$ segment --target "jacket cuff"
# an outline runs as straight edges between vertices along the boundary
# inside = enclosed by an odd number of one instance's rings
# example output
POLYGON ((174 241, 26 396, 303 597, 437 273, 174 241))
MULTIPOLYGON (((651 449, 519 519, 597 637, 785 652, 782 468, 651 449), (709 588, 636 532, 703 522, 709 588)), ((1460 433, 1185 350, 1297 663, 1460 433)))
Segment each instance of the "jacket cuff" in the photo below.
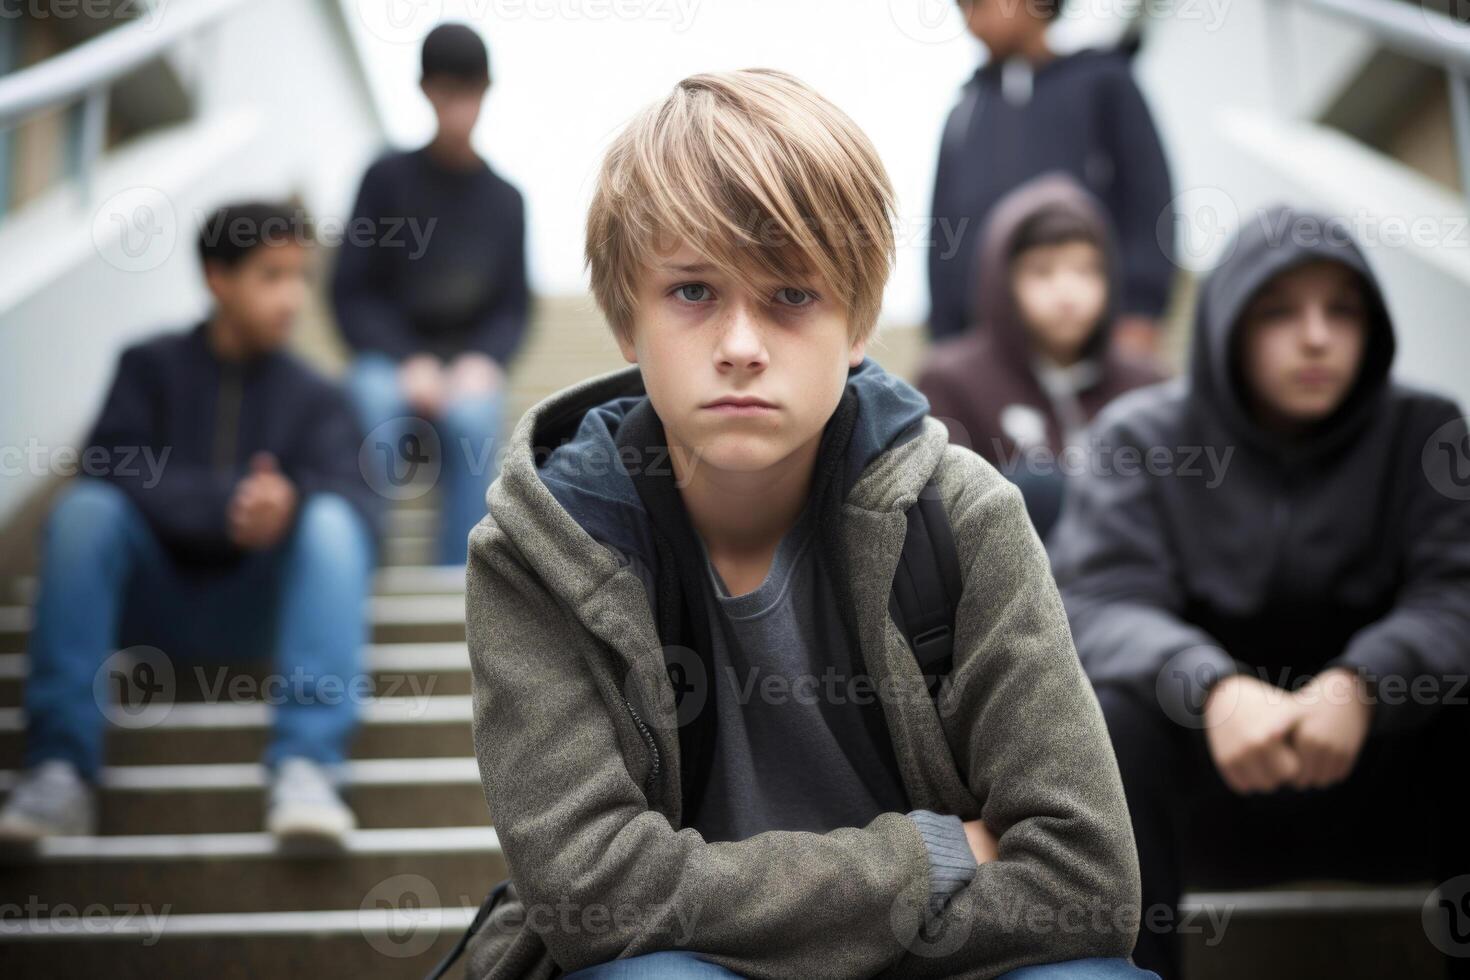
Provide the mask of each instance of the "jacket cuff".
POLYGON ((1206 699, 1215 684, 1227 677, 1242 672, 1240 664, 1221 648, 1209 645, 1198 645, 1181 651, 1170 658, 1166 667, 1167 673, 1157 678, 1156 693, 1168 717, 1178 722, 1195 721, 1202 725, 1206 699))
POLYGON ((953 815, 942 815, 926 810, 916 810, 906 814, 917 826, 928 852, 931 874, 930 882, 929 911, 932 916, 940 913, 951 896, 970 882, 978 870, 978 864, 971 850, 960 817, 953 815))

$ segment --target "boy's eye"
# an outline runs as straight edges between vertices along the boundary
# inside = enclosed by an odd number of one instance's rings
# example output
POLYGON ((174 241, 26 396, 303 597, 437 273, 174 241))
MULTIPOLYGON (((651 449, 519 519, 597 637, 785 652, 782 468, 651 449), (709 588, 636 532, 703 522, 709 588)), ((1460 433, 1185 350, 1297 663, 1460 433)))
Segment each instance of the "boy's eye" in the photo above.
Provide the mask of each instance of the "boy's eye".
POLYGON ((813 294, 805 290, 794 287, 784 287, 776 292, 776 301, 789 306, 803 306, 815 300, 813 294))
POLYGON ((696 303, 704 301, 709 298, 710 291, 708 287, 700 283, 688 283, 676 287, 675 292, 678 297, 688 302, 696 303))

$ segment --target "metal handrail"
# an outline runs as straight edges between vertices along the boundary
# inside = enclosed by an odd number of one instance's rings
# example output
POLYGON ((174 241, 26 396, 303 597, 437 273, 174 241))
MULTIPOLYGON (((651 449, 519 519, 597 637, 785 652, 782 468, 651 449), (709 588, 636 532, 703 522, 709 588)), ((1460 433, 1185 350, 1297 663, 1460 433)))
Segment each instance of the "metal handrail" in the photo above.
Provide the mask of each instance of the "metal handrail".
POLYGON ((81 103, 80 138, 76 168, 84 198, 90 193, 91 178, 96 162, 104 150, 106 121, 112 83, 164 53, 182 40, 203 31, 244 4, 244 0, 194 0, 190 4, 169 8, 156 24, 142 19, 116 28, 38 64, 0 77, 0 135, 36 114, 81 103))
POLYGON ((89 96, 156 57, 183 38, 197 32, 243 4, 244 0, 196 0, 189 4, 169 8, 156 25, 142 19, 119 27, 33 66, 12 73, 0 79, 0 128, 7 128, 36 113, 66 105, 89 96))
POLYGON ((1470 195, 1470 26, 1446 15, 1398 0, 1291 0, 1301 6, 1336 18, 1366 31, 1382 43, 1422 62, 1439 65, 1446 71, 1450 97, 1452 122, 1463 190, 1470 195))

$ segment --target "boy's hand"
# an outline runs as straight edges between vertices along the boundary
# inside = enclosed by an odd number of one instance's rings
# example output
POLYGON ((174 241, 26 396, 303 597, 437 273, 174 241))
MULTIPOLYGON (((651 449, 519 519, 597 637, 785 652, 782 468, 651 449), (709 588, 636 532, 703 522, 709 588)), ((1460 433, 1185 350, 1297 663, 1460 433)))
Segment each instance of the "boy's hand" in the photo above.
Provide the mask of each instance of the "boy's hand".
POLYGON ((1204 707, 1206 737, 1213 761, 1228 787, 1238 794, 1274 791, 1297 778, 1301 769, 1301 761, 1289 738, 1303 713, 1299 701, 1290 693, 1249 675, 1237 674, 1222 679, 1211 688, 1204 707))
POLYGON ((448 388, 455 397, 469 397, 493 395, 504 384, 505 372, 496 360, 483 353, 470 352, 458 355, 448 369, 448 388))
POLYGON ((1356 672, 1345 668, 1331 668, 1320 673, 1294 694, 1300 708, 1300 718, 1292 733, 1291 742, 1300 759, 1300 769, 1292 783, 1297 789, 1320 788, 1342 781, 1351 773, 1369 730, 1372 714, 1372 705, 1367 691, 1356 672))
POLYGON ((977 819, 962 822, 973 855, 978 864, 983 864, 998 858, 998 840, 989 830, 981 819, 977 819))
POLYGON ((418 354, 404 360, 398 367, 398 380, 401 393, 412 411, 427 419, 437 418, 441 411, 445 400, 446 378, 439 359, 431 354, 418 354))
POLYGON ((237 546, 251 550, 268 549, 278 543, 289 528, 297 503, 297 492, 290 480, 279 471, 275 457, 262 451, 251 458, 251 472, 237 484, 228 506, 227 519, 229 536, 237 546))

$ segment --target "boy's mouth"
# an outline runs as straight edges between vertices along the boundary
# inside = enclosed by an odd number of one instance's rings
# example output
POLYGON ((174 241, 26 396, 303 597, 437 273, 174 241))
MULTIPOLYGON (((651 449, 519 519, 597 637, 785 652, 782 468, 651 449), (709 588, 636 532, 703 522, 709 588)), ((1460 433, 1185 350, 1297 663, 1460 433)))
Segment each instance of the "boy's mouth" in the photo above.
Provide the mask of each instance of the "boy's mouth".
POLYGON ((725 414, 743 415, 775 410, 776 405, 754 396, 727 396, 706 404, 701 407, 725 414))

